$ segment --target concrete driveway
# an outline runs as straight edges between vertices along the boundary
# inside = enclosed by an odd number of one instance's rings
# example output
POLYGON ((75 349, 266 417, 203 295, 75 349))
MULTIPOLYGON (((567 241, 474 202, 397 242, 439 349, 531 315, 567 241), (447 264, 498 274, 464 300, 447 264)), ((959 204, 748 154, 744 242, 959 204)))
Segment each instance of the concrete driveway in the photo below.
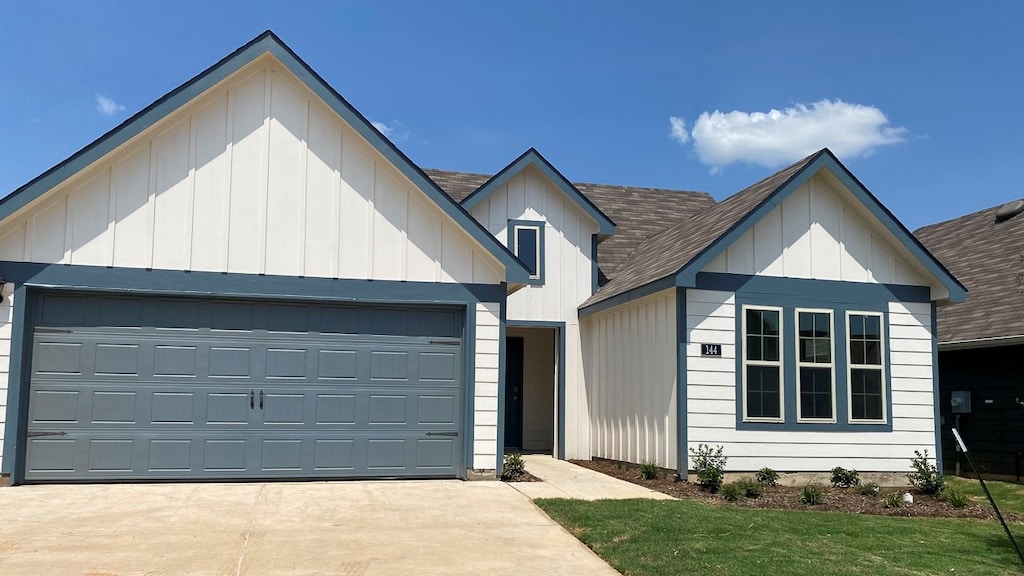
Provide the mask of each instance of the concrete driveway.
POLYGON ((0 575, 45 574, 108 576, 138 574, 323 574, 338 575, 447 574, 614 575, 619 574, 534 506, 528 498, 501 482, 405 481, 397 482, 346 482, 28 486, 0 489, 0 575))

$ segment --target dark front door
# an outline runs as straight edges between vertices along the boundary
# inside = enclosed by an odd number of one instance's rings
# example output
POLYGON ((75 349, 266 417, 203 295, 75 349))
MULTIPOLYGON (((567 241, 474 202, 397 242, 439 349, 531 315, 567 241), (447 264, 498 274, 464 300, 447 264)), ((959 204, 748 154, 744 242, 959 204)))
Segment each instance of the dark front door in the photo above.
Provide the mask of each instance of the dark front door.
POLYGON ((504 443, 505 447, 519 449, 522 445, 523 419, 523 377, 524 339, 520 337, 508 337, 506 343, 506 374, 505 397, 505 428, 504 443))

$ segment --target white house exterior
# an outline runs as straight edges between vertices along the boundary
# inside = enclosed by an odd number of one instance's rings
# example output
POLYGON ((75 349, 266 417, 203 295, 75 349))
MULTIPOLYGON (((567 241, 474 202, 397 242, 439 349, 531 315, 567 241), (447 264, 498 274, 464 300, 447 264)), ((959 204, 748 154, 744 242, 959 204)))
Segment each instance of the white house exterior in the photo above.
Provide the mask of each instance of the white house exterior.
POLYGON ((633 462, 653 460, 686 476, 688 446, 722 444, 734 470, 821 471, 840 464, 866 471, 902 470, 915 449, 936 450, 934 306, 963 299, 963 287, 825 150, 718 204, 703 194, 572 184, 532 148, 493 176, 420 170, 273 34, 266 32, 0 202, 0 274, 5 282, 0 310, 0 470, 10 483, 145 480, 495 476, 506 448, 549 452, 560 458, 600 457, 633 462), (753 336, 746 322, 756 316, 760 326, 777 325, 782 335, 755 334, 778 342, 779 355, 751 360, 745 349, 753 336), (862 363, 847 363, 855 324, 862 363), (801 363, 791 352, 802 346, 812 354, 801 363), (809 321, 816 333, 802 336, 796 326, 809 321), (758 409, 750 410, 756 375, 758 409))

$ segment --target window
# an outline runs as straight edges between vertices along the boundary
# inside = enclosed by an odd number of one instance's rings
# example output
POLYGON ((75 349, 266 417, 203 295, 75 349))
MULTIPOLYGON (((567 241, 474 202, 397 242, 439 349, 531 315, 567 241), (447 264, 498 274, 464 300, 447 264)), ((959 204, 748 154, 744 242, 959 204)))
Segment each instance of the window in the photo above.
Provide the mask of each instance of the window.
POLYGON ((798 421, 813 420, 835 422, 833 330, 833 318, 831 310, 797 310, 797 369, 798 421))
POLYGON ((783 417, 781 327, 781 310, 776 308, 753 308, 744 307, 744 340, 743 367, 745 419, 751 421, 781 421, 783 417))
POLYGON ((516 256, 525 264, 534 283, 539 284, 543 282, 543 237, 544 223, 531 221, 510 221, 509 225, 510 239, 509 245, 516 256))
POLYGON ((850 421, 856 423, 877 423, 886 421, 885 406, 884 365, 883 360, 884 342, 882 332, 882 315, 875 313, 849 312, 848 317, 849 351, 849 389, 850 421))

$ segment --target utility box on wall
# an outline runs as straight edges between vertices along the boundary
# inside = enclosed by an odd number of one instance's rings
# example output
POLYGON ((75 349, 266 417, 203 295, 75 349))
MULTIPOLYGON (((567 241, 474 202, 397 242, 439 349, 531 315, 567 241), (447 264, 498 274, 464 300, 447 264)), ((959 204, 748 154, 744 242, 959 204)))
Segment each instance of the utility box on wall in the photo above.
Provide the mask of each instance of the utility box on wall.
POLYGON ((963 413, 971 413, 971 395, 970 391, 952 391, 951 402, 952 411, 954 414, 963 413))

